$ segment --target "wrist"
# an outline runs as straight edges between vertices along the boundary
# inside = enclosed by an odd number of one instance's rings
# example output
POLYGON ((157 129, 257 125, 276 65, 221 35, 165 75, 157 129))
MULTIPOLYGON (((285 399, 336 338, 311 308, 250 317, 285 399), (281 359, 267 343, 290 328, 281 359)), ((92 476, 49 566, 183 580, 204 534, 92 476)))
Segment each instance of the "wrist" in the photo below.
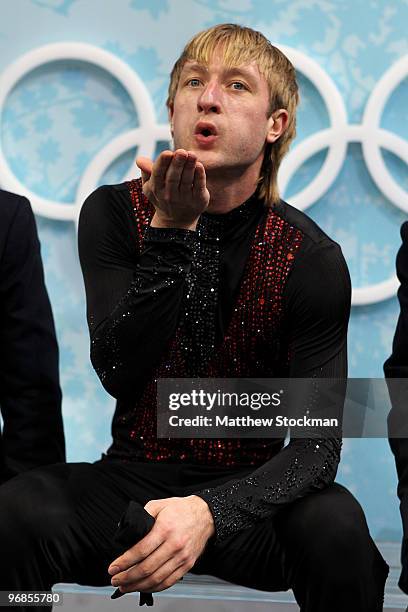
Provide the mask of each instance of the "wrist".
POLYGON ((161 218, 155 213, 150 223, 150 227, 157 228, 173 228, 184 229, 194 231, 196 230, 198 219, 191 223, 185 223, 174 221, 170 219, 165 219, 161 218))
POLYGON ((208 529, 208 537, 214 536, 215 532, 215 528, 214 519, 207 502, 200 497, 196 495, 191 495, 190 498, 195 502, 197 506, 200 510, 200 523, 206 525, 208 529))

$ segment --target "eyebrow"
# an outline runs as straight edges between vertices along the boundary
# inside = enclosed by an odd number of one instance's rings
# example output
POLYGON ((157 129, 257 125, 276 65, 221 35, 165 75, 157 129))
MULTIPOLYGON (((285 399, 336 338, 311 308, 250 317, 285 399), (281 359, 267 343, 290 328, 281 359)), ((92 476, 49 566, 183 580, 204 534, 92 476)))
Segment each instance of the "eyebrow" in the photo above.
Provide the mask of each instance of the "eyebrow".
MULTIPOLYGON (((250 72, 243 68, 232 66, 234 67, 224 69, 224 74, 228 76, 228 75, 237 74, 241 75, 254 84, 255 84, 255 77, 250 72)), ((208 73, 208 69, 203 64, 195 63, 190 65, 184 69, 186 73, 193 71, 199 71, 203 73, 208 73)))

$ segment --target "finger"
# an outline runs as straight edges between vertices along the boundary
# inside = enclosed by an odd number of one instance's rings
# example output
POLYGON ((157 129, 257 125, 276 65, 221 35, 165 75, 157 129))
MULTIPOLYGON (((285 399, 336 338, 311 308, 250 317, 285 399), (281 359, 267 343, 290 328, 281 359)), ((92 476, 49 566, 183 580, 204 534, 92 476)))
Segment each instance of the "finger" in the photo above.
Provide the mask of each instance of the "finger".
POLYGON ((152 172, 153 164, 152 160, 148 158, 143 156, 139 156, 136 160, 136 164, 139 168, 141 170, 142 180, 143 185, 150 177, 152 172))
POLYGON ((176 566, 180 564, 180 561, 176 562, 175 556, 176 557, 177 552, 167 541, 160 546, 150 555, 142 561, 130 567, 127 571, 123 571, 112 578, 111 583, 114 586, 125 586, 131 583, 137 583, 144 580, 153 574, 166 563, 171 562, 176 566))
POLYGON ((120 577, 120 573, 114 568, 117 567, 122 574, 124 572, 129 568, 142 561, 162 545, 165 539, 157 525, 155 524, 147 535, 124 553, 113 561, 108 568, 109 573, 120 577))
POLYGON ((141 580, 130 582, 120 587, 120 591, 127 592, 139 591, 148 592, 154 592, 163 590, 175 584, 188 570, 188 569, 185 563, 181 564, 172 559, 159 568, 152 575, 148 576, 141 580))
POLYGON ((164 192, 165 188, 165 182, 168 169, 171 164, 174 157, 174 152, 165 150, 161 153, 155 162, 152 169, 154 187, 156 191, 164 192))
POLYGON ((182 149, 180 149, 175 152, 174 157, 170 166, 167 172, 166 179, 166 196, 172 201, 178 198, 178 193, 180 184, 181 176, 185 164, 188 158, 188 152, 182 149))
POLYGON ((177 568, 173 573, 168 576, 158 584, 155 585, 154 589, 145 588, 147 589, 141 588, 140 590, 146 593, 158 593, 167 589, 168 589, 181 579, 188 571, 188 569, 185 564, 177 568))
POLYGON ((204 167, 201 162, 197 162, 194 175, 193 186, 193 197, 202 197, 204 192, 206 188, 206 176, 204 167))
POLYGON ((150 174, 153 166, 153 163, 151 159, 147 157, 143 156, 138 156, 136 159, 136 165, 142 170, 150 174))
POLYGON ((194 154, 189 153, 181 175, 180 184, 180 190, 184 193, 188 193, 191 197, 191 192, 193 183, 196 164, 197 158, 194 154))

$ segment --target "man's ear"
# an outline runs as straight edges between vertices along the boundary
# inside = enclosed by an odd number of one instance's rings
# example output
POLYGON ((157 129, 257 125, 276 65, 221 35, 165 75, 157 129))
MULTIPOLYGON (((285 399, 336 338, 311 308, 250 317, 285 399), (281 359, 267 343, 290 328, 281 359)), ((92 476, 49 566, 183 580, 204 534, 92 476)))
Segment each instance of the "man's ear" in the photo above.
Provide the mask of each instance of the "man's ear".
POLYGON ((287 126, 288 120, 288 113, 286 109, 279 109, 274 111, 268 121, 269 122, 267 135, 265 140, 269 143, 273 143, 282 135, 285 130, 287 126))

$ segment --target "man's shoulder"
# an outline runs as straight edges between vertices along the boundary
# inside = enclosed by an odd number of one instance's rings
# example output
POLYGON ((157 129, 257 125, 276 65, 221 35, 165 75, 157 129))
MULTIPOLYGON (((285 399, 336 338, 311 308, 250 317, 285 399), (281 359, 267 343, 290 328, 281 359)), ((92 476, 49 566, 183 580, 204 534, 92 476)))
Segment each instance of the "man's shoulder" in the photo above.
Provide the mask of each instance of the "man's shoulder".
POLYGON ((4 190, 0 190, 0 242, 3 243, 9 234, 11 228, 24 227, 33 224, 33 219, 34 215, 29 200, 24 196, 20 195, 4 190))
POLYGON ((129 235, 134 235, 137 228, 137 216, 136 211, 137 203, 131 191, 136 188, 138 201, 144 203, 141 180, 137 180, 128 182, 128 181, 116 184, 105 184, 95 189, 85 200, 81 207, 78 220, 78 230, 80 235, 90 239, 97 233, 104 235, 109 234, 118 240, 129 235))
POLYGON ((408 221, 406 221, 402 224, 400 232, 402 241, 402 244, 404 248, 408 249, 408 221))
POLYGON ((397 274, 403 288, 402 290, 407 290, 408 284, 408 223, 406 220, 401 227, 400 233, 401 235, 402 243, 398 251, 396 260, 397 274))
POLYGON ((90 201, 97 202, 107 202, 107 201, 119 203, 127 203, 131 201, 131 191, 135 189, 139 196, 143 194, 141 178, 130 181, 126 181, 115 184, 105 184, 98 187, 92 192, 88 196, 85 201, 85 203, 90 201))
POLYGON ((315 247, 332 245, 340 248, 337 242, 327 235, 320 226, 304 212, 296 208, 284 200, 280 200, 280 202, 275 206, 274 210, 278 216, 279 216, 289 224, 299 230, 303 235, 309 245, 315 247))
POLYGON ((103 214, 109 216, 117 214, 127 213, 132 210, 131 200, 130 196, 129 181, 116 184, 106 184, 98 187, 87 196, 81 208, 81 217, 95 214, 99 215, 103 214))
POLYGON ((337 283, 339 273, 344 281, 343 286, 345 290, 345 295, 351 295, 351 281, 347 263, 340 245, 323 231, 321 227, 304 212, 297 209, 281 199, 276 208, 276 213, 291 226, 299 230, 303 235, 297 256, 295 258, 293 269, 298 271, 296 275, 297 280, 301 277, 315 280, 316 287, 323 278, 330 278, 337 283), (335 274, 327 274, 328 271, 335 272, 335 274))
POLYGON ((4 190, 0 189, 0 212, 2 223, 7 219, 12 220, 17 212, 20 210, 26 211, 31 209, 30 203, 26 197, 21 195, 4 190))
POLYGON ((129 182, 125 181, 117 184, 106 184, 99 186, 89 195, 87 199, 96 196, 104 198, 114 195, 117 193, 129 193, 129 182))

